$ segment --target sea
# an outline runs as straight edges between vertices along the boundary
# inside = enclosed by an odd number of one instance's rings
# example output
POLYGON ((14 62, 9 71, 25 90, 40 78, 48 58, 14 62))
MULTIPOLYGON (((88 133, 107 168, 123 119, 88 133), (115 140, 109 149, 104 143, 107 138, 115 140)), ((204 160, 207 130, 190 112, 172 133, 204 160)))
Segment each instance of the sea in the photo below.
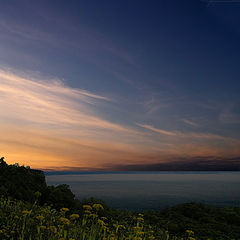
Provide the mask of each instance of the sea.
POLYGON ((46 180, 48 185, 68 184, 78 200, 86 199, 92 197, 104 200, 108 206, 119 209, 129 209, 134 211, 155 210, 160 210, 164 208, 183 203, 192 202, 199 202, 216 206, 223 206, 240 207, 240 172, 228 172, 226 171, 220 172, 154 172, 149 172, 45 172, 46 180))

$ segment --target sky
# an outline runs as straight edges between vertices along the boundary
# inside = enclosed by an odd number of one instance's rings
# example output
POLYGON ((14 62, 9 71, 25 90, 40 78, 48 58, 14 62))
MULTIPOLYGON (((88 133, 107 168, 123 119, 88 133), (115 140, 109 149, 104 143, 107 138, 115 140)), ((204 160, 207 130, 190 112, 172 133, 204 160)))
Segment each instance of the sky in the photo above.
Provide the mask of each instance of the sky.
POLYGON ((240 170, 240 58, 240 2, 228 0, 223 1, 185 0, 154 1, 130 0, 112 1, 108 0, 96 1, 58 0, 28 1, 9 0, 0 2, 0 154, 5 157, 7 162, 29 165, 33 168, 52 171, 133 170, 240 170))

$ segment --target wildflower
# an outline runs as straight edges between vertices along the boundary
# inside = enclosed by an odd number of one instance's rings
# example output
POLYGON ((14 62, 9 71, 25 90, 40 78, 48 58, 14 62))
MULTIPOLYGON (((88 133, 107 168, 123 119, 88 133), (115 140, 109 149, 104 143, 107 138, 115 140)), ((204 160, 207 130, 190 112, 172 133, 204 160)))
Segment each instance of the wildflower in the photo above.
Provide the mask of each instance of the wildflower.
POLYGON ((24 210, 22 212, 23 215, 26 215, 30 213, 30 211, 24 210))
POLYGON ((42 195, 41 192, 37 191, 37 193, 36 191, 34 195, 38 198, 42 195))
POLYGON ((51 232, 55 233, 57 232, 57 228, 55 226, 51 226, 49 227, 50 231, 53 231, 51 232))
POLYGON ((186 234, 187 232, 190 236, 191 235, 195 233, 191 230, 186 230, 186 234))
POLYGON ((46 214, 50 214, 52 212, 50 210, 45 208, 46 209, 42 209, 41 212, 46 214))
POLYGON ((66 212, 70 210, 67 208, 62 208, 61 207, 60 212, 66 212))
POLYGON ((40 226, 41 231, 42 230, 45 230, 46 228, 46 226, 42 226, 44 225, 40 226))
POLYGON ((69 219, 62 217, 60 217, 60 220, 63 224, 68 225, 71 223, 69 219))
POLYGON ((187 238, 190 240, 197 240, 195 238, 191 237, 187 238))
POLYGON ((102 220, 107 220, 107 218, 105 217, 101 217, 102 220))
POLYGON ((36 215, 36 219, 40 220, 41 221, 45 218, 41 215, 37 216, 36 215))
POLYGON ((142 217, 138 217, 137 220, 140 222, 144 222, 144 219, 142 217))
POLYGON ((92 209, 93 208, 89 205, 83 205, 83 207, 86 211, 87 210, 91 211, 92 209))
POLYGON ((79 218, 80 217, 79 214, 72 214, 71 216, 70 214, 70 219, 75 220, 79 218))
POLYGON ((118 226, 120 230, 122 227, 122 229, 126 229, 127 228, 123 225, 120 225, 118 226))
POLYGON ((86 214, 90 214, 92 213, 88 210, 85 210, 84 213, 86 214))
POLYGON ((103 226, 104 225, 105 225, 104 221, 103 221, 99 219, 98 218, 98 223, 103 226))
POLYGON ((89 217, 96 218, 99 216, 96 214, 90 214, 89 217))
POLYGON ((93 204, 93 208, 97 210, 95 211, 103 210, 104 209, 102 205, 100 204, 93 204))

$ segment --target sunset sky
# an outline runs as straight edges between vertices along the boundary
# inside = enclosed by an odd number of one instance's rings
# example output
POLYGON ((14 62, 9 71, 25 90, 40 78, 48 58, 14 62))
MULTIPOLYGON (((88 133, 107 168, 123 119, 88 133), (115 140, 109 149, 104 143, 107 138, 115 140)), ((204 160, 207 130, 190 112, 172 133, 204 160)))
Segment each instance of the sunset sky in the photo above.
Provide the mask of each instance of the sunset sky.
POLYGON ((30 1, 9 0, 0 2, 0 154, 5 157, 8 163, 18 163, 45 170, 67 170, 71 171, 102 170, 160 170, 164 167, 174 169, 185 167, 190 169, 201 169, 202 165, 217 169, 240 168, 240 2, 234 1, 166 0, 160 1, 123 0, 119 1, 101 0, 92 1, 56 0, 30 1))

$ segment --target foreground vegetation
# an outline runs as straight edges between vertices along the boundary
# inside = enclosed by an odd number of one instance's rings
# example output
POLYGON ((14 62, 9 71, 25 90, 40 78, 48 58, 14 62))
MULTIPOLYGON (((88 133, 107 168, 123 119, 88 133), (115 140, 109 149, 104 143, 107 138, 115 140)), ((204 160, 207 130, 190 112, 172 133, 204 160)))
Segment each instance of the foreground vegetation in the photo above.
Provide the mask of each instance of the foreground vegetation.
MULTIPOLYGON (((139 213, 137 217, 132 219, 134 224, 133 225, 115 223, 106 217, 101 217, 101 212, 104 210, 102 204, 83 205, 84 213, 82 216, 77 213, 69 213, 69 208, 61 208, 59 212, 46 206, 39 207, 36 203, 32 205, 24 203, 20 201, 1 198, 0 206, 0 227, 0 239, 15 239, 22 240, 26 239, 47 240, 62 240, 66 239, 71 240, 122 240, 143 240, 160 239, 164 240, 171 239, 180 239, 176 237, 170 237, 167 231, 159 231, 158 233, 154 233, 151 226, 144 224, 143 215, 139 213)), ((181 239, 185 239, 194 240, 192 231, 186 231, 186 237, 181 239)))
POLYGON ((48 240, 124 240, 146 240, 150 239, 169 240, 192 240, 196 239, 203 240, 240 240, 240 208, 229 208, 231 207, 218 208, 198 203, 189 203, 183 204, 160 211, 148 211, 139 214, 128 210, 124 211, 110 208, 101 200, 91 198, 82 201, 76 200, 68 185, 51 186, 47 186, 43 172, 30 169, 29 167, 14 165, 8 165, 2 157, 0 164, 0 239, 7 240, 48 240))

